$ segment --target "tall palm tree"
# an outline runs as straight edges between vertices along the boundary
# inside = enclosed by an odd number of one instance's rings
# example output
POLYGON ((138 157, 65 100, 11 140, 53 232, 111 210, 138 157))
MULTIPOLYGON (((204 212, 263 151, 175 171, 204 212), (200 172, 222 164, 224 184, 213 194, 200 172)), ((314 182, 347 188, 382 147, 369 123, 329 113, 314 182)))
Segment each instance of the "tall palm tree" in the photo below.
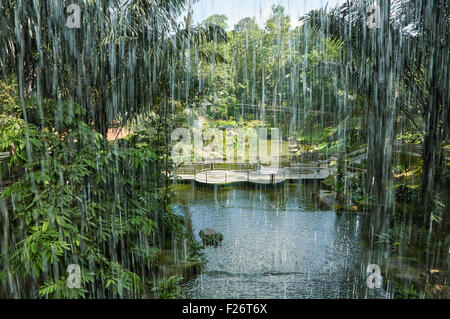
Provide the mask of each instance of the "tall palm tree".
POLYGON ((81 29, 71 28, 64 26, 68 15, 65 10, 70 1, 2 1, 0 3, 1 12, 0 23, 2 30, 0 34, 0 64, 5 78, 12 73, 18 75, 22 99, 34 93, 38 98, 72 99, 85 107, 87 112, 84 120, 92 125, 105 136, 110 122, 120 116, 127 118, 143 109, 155 107, 156 100, 165 94, 170 86, 170 75, 179 63, 179 53, 189 47, 207 41, 226 41, 226 32, 215 25, 199 26, 190 25, 185 28, 177 23, 177 18, 191 2, 187 0, 105 0, 86 0, 79 2, 81 9, 81 29))
POLYGON ((335 40, 343 49, 342 61, 348 71, 352 87, 359 93, 367 96, 369 137, 368 144, 368 189, 386 205, 391 202, 385 195, 391 169, 392 147, 393 138, 392 129, 394 106, 398 105, 401 111, 411 118, 410 105, 403 105, 401 100, 396 98, 400 92, 405 91, 419 103, 423 103, 422 115, 425 123, 423 180, 422 185, 422 192, 424 200, 433 191, 436 171, 439 164, 440 144, 448 135, 448 113, 449 89, 448 68, 449 20, 449 2, 442 0, 395 0, 379 2, 380 22, 379 28, 369 28, 367 22, 371 13, 367 10, 374 1, 364 0, 350 1, 330 10, 321 10, 310 12, 306 18, 308 24, 335 40))
MULTIPOLYGON (((394 53, 391 46, 392 34, 389 24, 390 6, 385 4, 380 6, 381 23, 380 28, 368 29, 365 23, 367 19, 366 6, 370 1, 359 1, 353 4, 347 3, 330 10, 319 10, 310 12, 306 18, 307 24, 323 33, 325 37, 330 37, 342 47, 342 65, 349 77, 347 80, 357 92, 366 96, 367 105, 368 149, 368 166, 367 187, 370 193, 376 197, 379 202, 388 206, 391 201, 391 197, 387 196, 386 187, 390 181, 393 122, 393 84, 395 68, 394 53)), ((384 222, 380 214, 376 214, 375 226, 378 231, 384 222)))

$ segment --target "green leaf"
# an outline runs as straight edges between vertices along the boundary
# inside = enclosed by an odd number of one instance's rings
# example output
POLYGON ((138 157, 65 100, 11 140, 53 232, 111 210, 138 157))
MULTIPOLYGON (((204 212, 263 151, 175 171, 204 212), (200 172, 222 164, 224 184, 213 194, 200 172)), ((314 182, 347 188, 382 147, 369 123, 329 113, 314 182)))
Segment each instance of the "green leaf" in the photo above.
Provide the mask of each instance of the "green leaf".
POLYGON ((36 242, 32 242, 30 246, 30 248, 33 254, 36 254, 37 250, 37 247, 36 242))

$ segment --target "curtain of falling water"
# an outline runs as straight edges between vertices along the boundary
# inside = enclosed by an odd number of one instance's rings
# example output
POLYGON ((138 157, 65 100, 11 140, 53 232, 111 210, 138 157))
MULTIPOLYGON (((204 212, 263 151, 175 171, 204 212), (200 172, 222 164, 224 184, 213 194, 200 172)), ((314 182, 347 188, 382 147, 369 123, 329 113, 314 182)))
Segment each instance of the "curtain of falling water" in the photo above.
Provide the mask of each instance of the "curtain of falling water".
MULTIPOLYGON (((283 25, 282 19, 274 19, 275 29, 271 42, 275 53, 269 59, 262 51, 267 43, 255 38, 249 23, 242 31, 245 35, 245 55, 233 57, 236 64, 244 59, 242 72, 246 91, 239 99, 242 104, 241 114, 252 113, 265 124, 277 126, 281 124, 284 115, 275 109, 286 104, 292 115, 289 127, 290 136, 299 130, 312 134, 313 129, 308 115, 312 111, 322 110, 320 129, 329 121, 338 126, 339 151, 346 151, 348 131, 353 124, 348 119, 355 112, 351 96, 358 95, 364 98, 364 126, 367 130, 368 158, 367 191, 376 197, 380 205, 371 215, 366 231, 373 245, 376 233, 389 231, 390 218, 395 211, 392 172, 393 143, 398 132, 395 125, 400 113, 411 104, 417 107, 410 112, 421 114, 425 134, 424 151, 423 196, 433 192, 435 175, 441 161, 440 146, 448 135, 448 105, 449 98, 448 59, 448 5, 443 1, 384 1, 380 3, 381 26, 373 29, 366 27, 368 1, 356 1, 349 10, 336 11, 333 17, 320 10, 316 18, 319 29, 306 25, 296 31, 297 39, 283 38, 280 29, 283 25), (330 36, 340 41, 340 60, 314 68, 311 59, 314 47, 321 47, 330 36), (273 107, 273 117, 268 116, 267 106, 273 107), (324 87, 326 75, 332 86, 324 87), (322 102, 327 95, 331 105, 322 102), (429 70, 421 74, 423 64, 429 70), (247 110, 244 105, 251 105, 253 109, 247 110), (416 82, 413 74, 422 78, 416 82), (324 114, 326 106, 331 114, 324 114)), ((25 120, 26 154, 28 162, 35 160, 30 143, 25 98, 35 96, 41 130, 44 126, 42 103, 49 98, 57 101, 53 125, 57 131, 63 126, 63 102, 69 100, 80 104, 87 110, 83 120, 105 136, 112 121, 123 124, 139 111, 156 112, 163 120, 166 161, 168 152, 167 135, 173 127, 166 123, 169 112, 174 115, 177 101, 184 101, 186 109, 193 109, 192 92, 201 96, 207 81, 198 76, 198 85, 192 80, 194 74, 200 74, 201 61, 194 30, 189 29, 180 35, 175 19, 185 6, 185 1, 171 1, 155 6, 146 1, 142 10, 135 7, 136 1, 81 1, 82 19, 79 30, 66 27, 68 1, 17 0, 8 6, 3 2, 1 57, 2 74, 6 78, 6 67, 14 66, 18 81, 20 104, 25 120)), ((211 36, 212 54, 210 73, 213 80, 218 68, 215 61, 218 35, 215 31, 211 36)), ((117 237, 104 244, 111 251, 118 249, 124 254, 127 247, 119 246, 117 237)), ((15 297, 24 295, 14 278, 9 277, 9 285, 15 297)), ((123 199, 115 176, 112 187, 115 202, 121 203, 123 199)), ((424 211, 424 223, 430 225, 430 236, 434 232, 431 209, 424 211)), ((10 238, 1 246, 4 251, 10 243, 22 238, 10 238)), ((368 257, 370 262, 379 262, 382 254, 368 257)), ((217 87, 214 82, 212 103, 217 101, 217 87)), ((133 264, 134 260, 122 259, 124 267, 133 264)), ((154 165, 154 171, 160 171, 166 163, 154 165)), ((160 187, 167 187, 167 180, 157 180, 160 187)), ((136 172, 133 177, 138 178, 151 172, 136 172)), ((188 125, 193 126, 195 117, 188 117, 188 125)), ((85 204, 81 204, 80 211, 87 214, 85 204)), ((2 205, 3 216, 11 215, 2 205)), ((192 15, 185 22, 186 27, 190 26, 192 15)), ((42 166, 52 165, 43 159, 42 166)), ((88 192, 86 202, 94 196, 88 192)), ((426 260, 430 267, 436 261, 426 260)), ((112 252, 114 261, 120 258, 112 252)), ((6 232, 10 225, 3 225, 6 232)), ((103 290, 97 296, 105 295, 103 290)))
MULTIPOLYGON (((7 4, 2 1, 2 25, 1 62, 3 76, 8 76, 5 66, 15 69, 18 81, 20 102, 25 122, 27 160, 30 164, 34 159, 28 136, 28 114, 25 108, 25 99, 33 95, 37 105, 41 128, 44 128, 42 104, 44 99, 52 99, 58 103, 54 113, 54 128, 60 131, 64 122, 62 106, 65 101, 73 101, 83 106, 87 111, 83 116, 84 122, 92 126, 105 136, 110 125, 116 122, 121 126, 139 111, 153 111, 166 118, 169 106, 174 113, 174 101, 184 96, 189 108, 190 70, 186 74, 185 84, 177 77, 180 67, 190 69, 191 41, 194 46, 201 41, 198 30, 181 32, 175 20, 185 7, 187 1, 167 1, 154 5, 152 1, 78 1, 81 11, 80 28, 70 28, 66 24, 68 14, 65 10, 71 2, 55 0, 43 1, 26 1, 18 0, 7 4)), ((115 236, 107 242, 100 243, 111 253, 112 262, 119 261, 123 267, 128 268, 135 262, 127 253, 125 244, 115 236)), ((36 277, 27 287, 21 287, 21 282, 10 276, 9 287, 13 297, 34 296, 38 287, 36 277)), ((112 175, 114 200, 118 205, 124 202, 117 177, 112 175)), ((23 238, 6 238, 2 245, 2 251, 6 251, 9 245, 23 238)), ((104 287, 91 290, 92 296, 106 296, 104 287)), ((127 216, 119 210, 119 229, 127 216)), ((9 220, 7 209, 2 201, 2 211, 5 220, 9 220)), ((55 279, 60 275, 58 266, 48 265, 54 269, 55 279)), ((136 171, 134 178, 142 178, 146 172, 136 171)), ((81 204, 79 214, 87 214, 85 205, 81 204)), ((167 185, 167 180, 161 180, 157 182, 162 188, 167 185)), ((87 191, 85 201, 89 202, 93 195, 87 191)), ((158 171, 168 166, 155 165, 154 170, 158 171)), ((65 252, 64 264, 70 261, 70 256, 65 252)), ((4 224, 5 233, 9 231, 9 224, 4 224)), ((45 271, 43 281, 54 278, 48 278, 45 271)), ((166 139, 170 128, 166 127, 166 139)), ((43 159, 43 165, 51 165, 43 159)), ((205 31, 203 37, 209 37, 205 31)), ((116 154, 119 146, 116 142, 116 154)), ((119 169, 118 162, 114 165, 119 169)))

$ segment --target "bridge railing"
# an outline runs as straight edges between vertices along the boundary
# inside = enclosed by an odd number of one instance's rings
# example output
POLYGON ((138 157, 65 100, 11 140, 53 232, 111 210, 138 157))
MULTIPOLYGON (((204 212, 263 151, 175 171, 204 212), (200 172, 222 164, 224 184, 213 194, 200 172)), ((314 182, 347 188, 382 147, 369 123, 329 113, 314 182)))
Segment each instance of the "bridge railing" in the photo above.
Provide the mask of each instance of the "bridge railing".
POLYGON ((234 182, 248 181, 249 171, 245 172, 244 171, 238 172, 233 172, 224 170, 226 171, 203 171, 196 174, 195 177, 196 180, 202 182, 209 184, 214 184, 234 182))
POLYGON ((367 153, 367 147, 365 147, 360 149, 344 155, 344 158, 346 158, 362 155, 362 154, 367 153))
POLYGON ((306 166, 307 165, 302 166, 298 165, 300 166, 297 166, 285 168, 286 171, 292 174, 312 174, 320 171, 325 169, 329 169, 329 166, 310 165, 306 166))
POLYGON ((195 175, 198 173, 205 171, 225 170, 230 171, 237 172, 241 171, 254 170, 259 168, 259 163, 247 162, 236 163, 234 162, 203 162, 201 163, 195 163, 183 164, 173 170, 173 175, 195 175))
POLYGON ((213 163, 212 166, 212 170, 221 170, 236 171, 234 172, 241 171, 254 170, 258 168, 259 167, 258 163, 246 163, 248 162, 241 163, 237 162, 237 163, 232 162, 228 163, 227 162, 219 163, 221 162, 217 163, 213 163))
POLYGON ((195 166, 193 167, 179 167, 177 168, 172 172, 176 175, 195 175, 196 170, 195 166))
POLYGON ((284 181, 286 178, 286 173, 284 169, 280 169, 273 172, 266 172, 259 170, 250 172, 248 176, 248 181, 251 182, 255 183, 272 184, 278 183, 284 181))
POLYGON ((259 170, 235 171, 221 170, 216 171, 206 171, 198 172, 195 176, 195 180, 205 183, 210 184, 215 184, 235 182, 250 182, 262 184, 273 184, 277 183, 282 182, 286 179, 286 174, 284 170, 280 170, 273 172, 266 172, 259 170))

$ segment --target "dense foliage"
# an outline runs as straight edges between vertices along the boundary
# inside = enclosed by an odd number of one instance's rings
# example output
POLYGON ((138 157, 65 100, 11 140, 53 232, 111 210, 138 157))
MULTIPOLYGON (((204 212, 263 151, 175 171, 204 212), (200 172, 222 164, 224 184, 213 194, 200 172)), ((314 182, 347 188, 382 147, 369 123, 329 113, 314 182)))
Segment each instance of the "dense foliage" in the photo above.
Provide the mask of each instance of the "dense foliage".
MULTIPOLYGON (((1 230, 0 297, 148 297, 177 298, 182 296, 179 277, 158 278, 158 256, 169 241, 187 241, 187 261, 202 261, 189 221, 175 214, 172 209, 170 139, 172 129, 192 125, 194 120, 201 120, 214 127, 279 127, 285 139, 295 140, 301 154, 318 153, 323 157, 335 156, 336 174, 322 183, 337 193, 336 200, 364 207, 371 215, 366 231, 386 255, 407 255, 426 262, 427 267, 443 267, 450 246, 449 190, 448 138, 449 66, 449 1, 421 0, 384 1, 380 4, 381 28, 367 29, 367 0, 347 2, 335 8, 312 11, 295 28, 283 7, 274 5, 270 16, 262 27, 252 18, 243 18, 228 31, 227 16, 214 15, 197 25, 192 24, 193 13, 187 0, 79 1, 83 11, 83 22, 80 29, 64 28, 67 1, 0 1, 0 152, 9 153, 8 160, 0 162, 0 224, 1 230), (82 276, 81 288, 69 289, 66 284, 68 264, 80 264, 82 276), (368 159, 351 164, 342 154, 367 148, 368 159), (108 129, 128 130, 128 137, 108 139, 108 129), (176 21, 186 8, 188 12, 182 24, 176 21)), ((406 296, 417 296, 413 287, 399 287, 406 296)))
MULTIPOLYGON (((152 282, 151 271, 157 260, 157 252, 162 242, 174 232, 184 235, 178 219, 174 218, 165 196, 166 189, 159 187, 157 181, 161 179, 162 171, 155 168, 157 157, 145 137, 132 136, 112 144, 80 120, 82 109, 78 104, 63 103, 65 124, 58 132, 47 126, 41 130, 29 123, 27 128, 28 138, 32 151, 32 158, 27 160, 23 138, 25 122, 21 119, 7 119, 2 142, 9 146, 12 142, 18 146, 16 155, 11 160, 22 165, 25 171, 23 177, 2 193, 2 199, 11 205, 8 219, 1 222, 9 227, 3 259, 5 263, 2 270, 3 283, 11 295, 34 297, 38 288, 41 296, 67 297, 82 296, 98 297, 103 296, 142 296, 141 289, 148 289, 152 282), (66 287, 66 268, 68 262, 80 265, 82 272, 82 289, 70 289, 66 287), (18 284, 13 278, 23 278, 18 284), (33 281, 25 280, 32 277, 33 281)), ((27 112, 36 112, 36 103, 27 104, 27 112)), ((52 109, 52 102, 44 102, 42 107, 52 109)), ((52 113, 46 118, 52 124, 52 113)))

